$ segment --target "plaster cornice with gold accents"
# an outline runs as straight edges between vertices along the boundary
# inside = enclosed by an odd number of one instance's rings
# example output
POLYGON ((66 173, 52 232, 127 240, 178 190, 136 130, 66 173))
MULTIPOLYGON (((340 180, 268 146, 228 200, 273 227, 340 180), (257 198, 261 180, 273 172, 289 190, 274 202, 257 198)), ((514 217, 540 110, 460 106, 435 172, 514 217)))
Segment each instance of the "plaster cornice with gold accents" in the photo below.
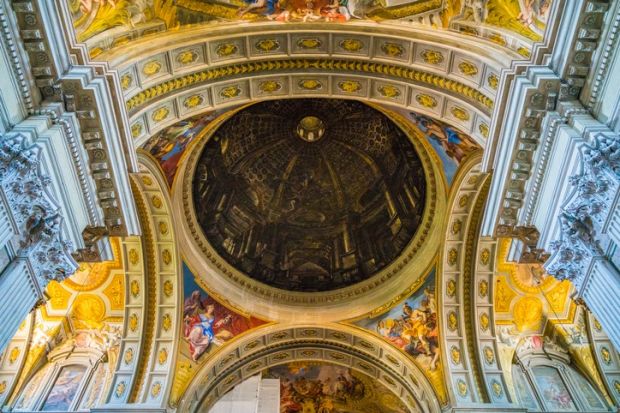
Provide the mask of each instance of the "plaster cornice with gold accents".
POLYGON ((217 399, 245 379, 269 367, 293 361, 322 361, 352 368, 372 377, 399 396, 401 400, 416 411, 440 411, 438 400, 432 387, 418 367, 404 354, 383 340, 367 332, 343 324, 323 323, 321 325, 311 324, 292 325, 288 324, 269 325, 258 329, 240 339, 229 342, 205 364, 194 378, 178 404, 178 411, 188 412, 207 411, 217 399))
MULTIPOLYGON (((173 188, 173 200, 176 226, 184 256, 191 267, 207 269, 201 272, 205 282, 216 294, 227 297, 234 307, 243 306, 246 311, 259 318, 290 322, 297 321, 309 322, 333 321, 356 318, 382 305, 403 291, 403 285, 412 285, 427 274, 423 272, 434 260, 441 241, 444 226, 446 185, 439 159, 421 132, 399 115, 390 112, 386 113, 407 135, 418 153, 424 167, 427 189, 427 194, 422 221, 413 238, 400 256, 387 267, 369 279, 349 287, 320 293, 307 293, 291 292, 267 286, 252 279, 231 266, 217 254, 207 241, 197 221, 192 199, 192 180, 195 168, 204 146, 221 123, 237 111, 231 111, 214 122, 204 136, 193 144, 189 153, 181 162, 173 188)), ((382 108, 374 106, 378 110, 385 112, 382 108)))

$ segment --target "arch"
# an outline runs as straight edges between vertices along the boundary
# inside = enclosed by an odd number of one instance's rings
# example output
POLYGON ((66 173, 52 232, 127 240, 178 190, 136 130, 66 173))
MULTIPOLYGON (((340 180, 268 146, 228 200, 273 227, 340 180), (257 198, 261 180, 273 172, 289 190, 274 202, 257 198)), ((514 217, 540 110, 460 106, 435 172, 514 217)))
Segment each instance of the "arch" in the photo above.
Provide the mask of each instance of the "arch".
POLYGON ((346 25, 288 24, 258 23, 247 26, 208 26, 187 28, 152 39, 139 39, 129 45, 119 47, 101 56, 119 75, 118 93, 123 96, 133 137, 138 145, 163 128, 202 111, 220 109, 259 100, 298 97, 332 97, 372 101, 419 112, 445 121, 472 135, 483 147, 490 128, 490 120, 503 70, 520 57, 517 53, 498 45, 453 32, 429 31, 416 26, 373 25, 370 32, 367 24, 351 22, 346 25), (312 47, 298 45, 307 44, 310 38, 312 47))
POLYGON ((169 370, 174 365, 180 328, 182 295, 181 261, 178 249, 171 211, 171 204, 164 178, 156 162, 144 153, 139 153, 140 172, 131 175, 132 191, 138 207, 142 237, 128 237, 123 241, 124 260, 126 271, 126 301, 122 341, 115 373, 107 404, 142 403, 152 405, 166 405, 172 382, 169 370))
POLYGON ((301 325, 281 324, 268 326, 256 330, 240 339, 230 343, 217 352, 199 371, 180 400, 177 410, 187 412, 206 411, 223 395, 237 384, 267 367, 293 361, 324 361, 349 367, 375 378, 401 398, 409 408, 415 408, 424 412, 437 412, 441 410, 432 387, 418 367, 406 356, 377 337, 359 329, 341 324, 328 323, 321 325, 311 324, 301 325))
POLYGON ((488 245, 481 243, 479 236, 479 225, 490 179, 489 175, 481 172, 482 153, 478 152, 471 155, 463 164, 453 186, 449 202, 451 212, 448 219, 442 259, 440 291, 444 337, 442 351, 448 356, 445 364, 446 374, 452 384, 448 386, 452 399, 458 403, 488 401, 491 396, 494 402, 505 404, 509 403, 502 372, 498 367, 497 355, 491 309, 492 311, 493 264, 488 245), (476 339, 482 340, 486 345, 475 345, 476 339))
POLYGON ((208 268, 211 275, 207 283, 216 295, 225 296, 237 308, 242 302, 245 309, 260 318, 282 321, 291 321, 302 318, 306 321, 333 321, 356 317, 378 307, 391 299, 395 289, 400 290, 399 285, 410 285, 425 275, 424 270, 434 258, 440 242, 444 221, 446 181, 441 168, 441 163, 434 151, 418 131, 398 114, 373 106, 377 110, 384 112, 405 132, 419 155, 424 168, 427 188, 427 193, 422 221, 414 237, 398 259, 368 279, 346 288, 318 293, 297 293, 266 286, 247 277, 220 258, 208 243, 197 222, 192 199, 192 179, 197 162, 204 146, 220 124, 237 111, 232 111, 223 115, 210 125, 204 135, 192 143, 192 147, 179 166, 173 188, 173 201, 175 209, 183 212, 175 215, 176 225, 180 230, 180 240, 184 253, 184 257, 190 266, 196 268, 208 268), (312 315, 307 312, 307 305, 313 306, 312 315))

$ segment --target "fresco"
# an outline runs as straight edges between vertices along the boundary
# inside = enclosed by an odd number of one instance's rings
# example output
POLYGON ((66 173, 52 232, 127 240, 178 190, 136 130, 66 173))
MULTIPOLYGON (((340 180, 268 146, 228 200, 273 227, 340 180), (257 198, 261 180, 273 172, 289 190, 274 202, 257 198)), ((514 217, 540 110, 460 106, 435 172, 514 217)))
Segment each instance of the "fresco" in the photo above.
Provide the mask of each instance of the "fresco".
POLYGON ((68 411, 80 385, 83 376, 86 370, 86 366, 74 365, 70 365, 62 368, 57 379, 41 409, 43 411, 68 411))
POLYGON ((223 112, 217 111, 207 113, 199 115, 179 122, 158 132, 145 143, 142 148, 150 153, 159 163, 170 186, 172 184, 177 168, 179 162, 189 144, 204 131, 209 124, 223 112))
POLYGON ((418 16, 424 16, 424 20, 430 27, 448 29, 454 20, 474 23, 469 30, 459 29, 467 34, 479 35, 475 27, 483 23, 513 32, 533 41, 541 41, 551 8, 551 0, 480 0, 474 1, 452 0, 441 2, 433 0, 231 0, 218 2, 210 0, 68 0, 71 16, 78 41, 84 42, 92 38, 90 56, 95 57, 109 47, 119 46, 146 35, 159 33, 186 25, 260 21, 309 23, 314 22, 346 24, 351 21, 366 21, 373 22, 406 18, 410 21, 424 21, 418 16))
POLYGON ((547 406, 548 409, 552 411, 572 411, 576 409, 569 393, 557 370, 553 368, 545 366, 539 366, 532 369, 534 377, 547 406))
POLYGON ((438 319, 435 294, 435 271, 433 270, 428 276, 423 285, 400 305, 396 306, 386 313, 369 319, 364 319, 356 322, 357 325, 372 331, 408 354, 414 359, 424 371, 437 371, 440 357, 438 319))
POLYGON ((280 380, 280 413, 360 413, 364 412, 381 413, 408 413, 409 411, 396 396, 384 386, 368 376, 346 367, 322 363, 307 363, 297 362, 269 368, 262 373, 263 378, 280 380))
POLYGON ((387 116, 375 109, 357 101, 333 99, 291 99, 260 102, 235 113, 222 124, 204 147, 195 169, 192 190, 196 217, 209 243, 229 263, 258 282, 289 291, 315 292, 343 288, 368 279, 395 260, 412 239, 422 220, 426 196, 426 180, 422 163, 411 141, 387 116))
POLYGON ((210 351, 236 336, 248 330, 265 323, 263 321, 253 317, 246 317, 231 310, 222 305, 201 288, 196 282, 195 277, 185 263, 183 267, 184 275, 183 343, 181 352, 194 363, 200 363, 207 359, 210 351))
POLYGON ((427 116, 422 115, 414 112, 408 112, 407 117, 428 139, 431 144, 442 161, 447 181, 451 183, 458 169, 459 165, 468 154, 479 148, 478 144, 468 135, 451 126, 427 116))

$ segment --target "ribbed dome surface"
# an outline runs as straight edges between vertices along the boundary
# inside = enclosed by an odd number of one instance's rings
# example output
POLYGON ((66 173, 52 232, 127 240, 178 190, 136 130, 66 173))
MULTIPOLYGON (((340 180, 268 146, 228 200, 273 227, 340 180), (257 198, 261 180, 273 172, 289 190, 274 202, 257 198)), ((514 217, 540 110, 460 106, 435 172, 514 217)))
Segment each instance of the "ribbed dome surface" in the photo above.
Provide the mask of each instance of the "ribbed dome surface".
POLYGON ((425 186, 421 164, 406 136, 383 114, 363 104, 352 101, 319 99, 261 102, 239 112, 223 124, 204 149, 194 182, 196 209, 207 238, 219 252, 238 268, 259 280, 278 287, 306 291, 315 291, 341 287, 364 279, 391 261, 404 247, 415 231, 422 211, 425 186), (215 206, 217 210, 205 211, 203 206, 215 206), (307 139, 308 133, 315 133, 314 138, 307 139), (330 282, 310 282, 314 279, 330 282))

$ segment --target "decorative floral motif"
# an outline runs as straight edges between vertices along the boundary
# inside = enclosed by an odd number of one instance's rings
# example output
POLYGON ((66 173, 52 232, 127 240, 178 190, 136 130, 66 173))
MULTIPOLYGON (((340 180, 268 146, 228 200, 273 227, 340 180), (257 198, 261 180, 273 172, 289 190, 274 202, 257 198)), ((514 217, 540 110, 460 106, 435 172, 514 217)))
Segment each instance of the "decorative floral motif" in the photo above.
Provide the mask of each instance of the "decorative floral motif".
POLYGON ((483 331, 487 331, 489 328, 490 321, 489 317, 487 313, 482 313, 479 317, 480 322, 480 326, 482 330, 483 331))
POLYGON ((237 45, 233 43, 224 43, 218 45, 215 50, 216 54, 220 57, 225 57, 230 56, 238 52, 238 50, 239 50, 237 45))
POLYGON ((448 263, 450 266, 454 266, 456 263, 458 259, 458 252, 455 248, 451 248, 448 252, 448 263))
POLYGON ((162 65, 159 61, 150 61, 144 65, 142 71, 144 75, 149 76, 153 76, 161 71, 162 65))
POLYGON ((223 98, 228 99, 232 98, 237 97, 241 94, 241 89, 237 86, 228 86, 219 91, 219 95, 223 98))
POLYGON ((322 44, 322 43, 319 39, 313 38, 302 38, 304 39, 299 39, 297 42, 297 46, 303 49, 315 49, 319 48, 322 44))
POLYGON ((123 360, 126 365, 130 365, 133 360, 134 353, 133 348, 128 348, 125 352, 123 360))
POLYGON ((156 122, 160 122, 164 120, 169 116, 170 111, 166 105, 155 110, 151 115, 152 120, 156 122))
POLYGON ((451 279, 447 282, 446 291, 446 295, 449 297, 454 297, 456 293, 456 284, 455 280, 451 279))
POLYGON ((490 251, 488 248, 485 248, 481 251, 480 260, 483 265, 488 265, 490 258, 490 251))
POLYGON ((470 119, 470 115, 468 111, 461 107, 455 106, 453 106, 450 111, 452 115, 458 119, 463 121, 467 121, 470 119))
POLYGON ((156 382, 152 385, 150 393, 153 398, 155 398, 160 394, 161 390, 162 387, 160 382, 156 382))
POLYGON ((170 280, 166 280, 163 285, 163 291, 165 296, 168 297, 172 296, 173 292, 173 284, 170 280))
POLYGON ((181 64, 182 65, 187 65, 195 62, 198 58, 198 54, 193 50, 186 50, 179 53, 176 58, 177 62, 181 64))
POLYGON ((166 349, 167 348, 163 348, 159 351, 158 356, 158 362, 160 365, 164 365, 166 362, 168 357, 168 353, 166 349))
POLYGON ((143 128, 143 127, 142 123, 138 122, 135 122, 131 127, 131 134, 133 138, 137 138, 138 137, 142 134, 143 128))
POLYGON ((487 78, 488 85, 493 89, 497 89, 499 84, 499 79, 497 75, 495 74, 490 74, 487 78))
POLYGON ((488 282, 485 280, 481 280, 479 283, 478 288, 478 292, 480 297, 482 298, 486 298, 488 294, 488 282))
POLYGON ((115 395, 117 398, 121 398, 125 392, 126 388, 126 385, 124 381, 122 381, 118 383, 115 389, 115 395))
POLYGON ((162 252, 162 260, 165 265, 169 265, 171 263, 172 259, 172 255, 170 251, 171 250, 165 249, 162 252))
POLYGON ((468 393, 468 389, 467 385, 462 379, 458 379, 456 384, 457 386, 457 388, 458 394, 462 396, 462 397, 466 397, 468 393))
POLYGON ((165 314, 163 317, 162 322, 162 326, 163 330, 167 332, 171 327, 172 322, 171 318, 169 314, 165 314))
POLYGON ((268 81, 263 81, 259 83, 258 87, 262 92, 267 93, 272 93, 280 90, 282 87, 281 83, 273 80, 266 80, 268 81))
POLYGON ((338 87, 341 91, 349 93, 355 93, 361 90, 362 86, 360 82, 351 80, 346 80, 338 83, 338 87))
POLYGON ((401 91, 397 87, 390 85, 384 85, 380 87, 379 86, 378 90, 380 94, 384 97, 391 98, 395 98, 401 95, 401 91))
POLYGON ((122 89, 125 90, 129 89, 130 85, 131 87, 133 83, 133 78, 129 73, 122 75, 120 79, 122 89))
POLYGON ((300 88, 310 90, 318 90, 322 88, 322 84, 320 81, 313 79, 305 79, 299 81, 298 84, 300 88))
POLYGON ((191 109, 199 106, 203 104, 205 100, 203 96, 199 94, 195 94, 197 95, 192 95, 188 97, 183 100, 183 106, 188 109, 191 109))
POLYGON ((458 326, 458 319, 455 311, 450 311, 448 315, 448 329, 451 331, 456 331, 458 326))
POLYGON ((272 51, 277 50, 280 48, 280 44, 278 40, 272 39, 262 39, 255 43, 255 48, 260 51, 264 52, 268 52, 272 51))
POLYGON ((478 128, 480 132, 483 137, 488 138, 489 132, 489 128, 487 124, 485 123, 480 123, 478 127, 478 128))
POLYGON ((130 285, 130 292, 133 297, 136 298, 139 296, 140 290, 140 286, 137 280, 133 280, 130 285))
POLYGON ((435 50, 425 49, 421 54, 422 57, 425 63, 430 64, 436 65, 442 63, 444 59, 444 58, 441 52, 435 50))
POLYGON ((495 361, 495 358, 494 353, 491 347, 487 346, 486 345, 483 349, 483 352, 485 361, 488 365, 492 365, 495 361))
POLYGON ((458 64, 458 68, 461 73, 467 76, 474 76, 478 73, 478 69, 477 66, 472 63, 468 61, 463 61, 458 64))
POLYGON ((458 365, 461 363, 461 353, 459 348, 455 346, 452 346, 450 350, 450 354, 453 364, 458 365))
POLYGON ((138 316, 134 313, 132 313, 129 318, 129 324, 128 322, 129 328, 132 332, 136 332, 138 327, 138 316))
POLYGON ((427 94, 417 94, 415 97, 416 101, 421 105, 428 108, 435 108, 437 105, 437 100, 433 97, 427 94))
POLYGON ((405 53, 405 49, 401 45, 396 43, 386 42, 381 45, 381 49, 385 55, 389 56, 390 57, 400 57, 405 53))
POLYGON ((345 50, 349 52, 356 52, 362 49, 364 45, 362 41, 357 39, 343 39, 339 44, 340 47, 345 50))

